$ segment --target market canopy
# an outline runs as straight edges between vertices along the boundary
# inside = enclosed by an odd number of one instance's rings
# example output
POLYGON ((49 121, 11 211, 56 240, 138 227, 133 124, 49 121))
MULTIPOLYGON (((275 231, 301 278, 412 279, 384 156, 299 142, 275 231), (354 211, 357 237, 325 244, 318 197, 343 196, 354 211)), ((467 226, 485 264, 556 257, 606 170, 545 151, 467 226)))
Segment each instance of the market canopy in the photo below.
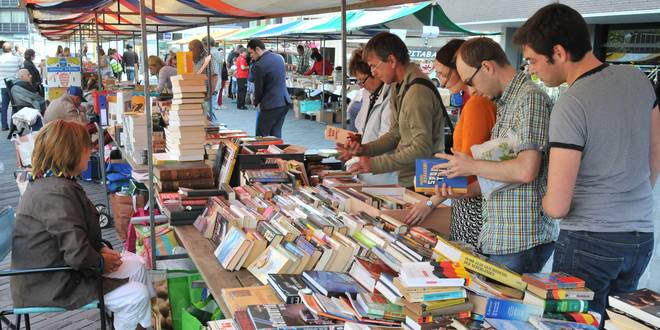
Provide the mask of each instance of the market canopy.
MULTIPOLYGON (((326 0, 299 0, 279 1, 243 0, 145 0, 146 12, 145 18, 148 33, 169 32, 204 25, 208 22, 213 25, 220 25, 248 19, 252 20, 276 17, 297 16, 339 11, 338 2, 330 2, 326 0)), ((140 0, 25 0, 30 18, 42 35, 49 39, 65 39, 70 37, 73 32, 83 26, 98 23, 103 35, 113 34, 120 36, 130 36, 140 25, 140 0)), ((418 2, 418 0, 347 0, 347 9, 355 9, 390 6, 405 3, 418 2)))
MULTIPOLYGON (((437 26, 442 35, 483 35, 484 33, 470 31, 459 26, 450 20, 439 5, 427 2, 379 10, 349 10, 346 15, 347 29, 352 36, 365 36, 372 35, 378 32, 391 29, 405 29, 409 31, 408 36, 421 36, 422 26, 437 26)), ((341 14, 309 20, 299 20, 283 23, 260 26, 227 34, 217 40, 227 41, 256 38, 290 37, 294 36, 301 37, 315 35, 323 35, 327 38, 337 37, 341 32, 341 14)))

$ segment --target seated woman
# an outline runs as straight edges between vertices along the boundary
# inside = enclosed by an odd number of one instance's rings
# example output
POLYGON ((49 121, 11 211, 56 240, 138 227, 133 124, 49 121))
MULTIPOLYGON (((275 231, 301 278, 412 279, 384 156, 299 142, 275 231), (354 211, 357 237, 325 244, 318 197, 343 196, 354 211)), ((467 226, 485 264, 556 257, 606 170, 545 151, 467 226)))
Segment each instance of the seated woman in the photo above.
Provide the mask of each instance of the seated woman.
MULTIPOLYGON (((470 88, 463 81, 456 71, 456 53, 465 40, 453 39, 444 46, 437 52, 434 66, 441 84, 453 94, 460 93, 464 103, 460 111, 460 116, 453 133, 453 151, 467 154, 471 156, 471 146, 481 144, 489 140, 491 130, 495 123, 496 117, 496 105, 484 96, 474 94, 470 96, 470 88)), ((435 207, 442 203, 448 198, 452 198, 452 208, 450 230, 450 240, 459 241, 477 248, 477 241, 483 225, 481 191, 476 177, 472 176, 468 178, 468 194, 454 195, 451 188, 445 186, 436 188, 436 193, 427 201, 417 203, 408 215, 406 222, 411 225, 415 225, 423 221, 435 207)))
POLYGON ((310 56, 314 63, 312 67, 304 73, 305 77, 313 74, 326 76, 332 74, 333 68, 330 62, 326 61, 323 57, 320 52, 314 50, 310 56))
MULTIPOLYGON (((362 48, 358 48, 353 53, 349 65, 349 71, 352 76, 356 77, 359 86, 362 87, 361 106, 359 111, 355 120, 356 131, 362 135, 362 143, 368 143, 376 140, 389 131, 391 115, 390 102, 391 89, 390 85, 371 75, 371 71, 368 64, 363 59, 363 52, 362 48)), ((365 173, 359 175, 360 179, 369 184, 398 184, 398 172, 390 172, 388 173, 377 174, 365 173)), ((355 158, 347 163, 347 167, 352 163, 357 161, 358 157, 355 158)))
POLYGON ((60 120, 55 120, 42 128, 36 137, 32 159, 33 182, 29 185, 19 204, 16 214, 16 225, 13 234, 11 267, 15 269, 66 266, 74 268, 78 272, 67 272, 41 273, 11 277, 11 293, 14 307, 62 307, 68 309, 75 309, 92 302, 98 298, 97 279, 93 278, 94 269, 102 274, 106 308, 114 313, 114 328, 134 330, 138 323, 145 328, 151 327, 150 297, 154 295, 141 257, 127 252, 119 253, 108 248, 102 243, 97 211, 75 178, 86 169, 91 149, 91 142, 85 126, 79 122, 60 120))
POLYGON ((148 57, 149 71, 151 75, 157 75, 158 79, 158 84, 156 88, 156 92, 161 93, 166 89, 171 92, 172 88, 172 84, 170 78, 177 75, 177 69, 174 67, 166 65, 161 58, 153 55, 148 57))

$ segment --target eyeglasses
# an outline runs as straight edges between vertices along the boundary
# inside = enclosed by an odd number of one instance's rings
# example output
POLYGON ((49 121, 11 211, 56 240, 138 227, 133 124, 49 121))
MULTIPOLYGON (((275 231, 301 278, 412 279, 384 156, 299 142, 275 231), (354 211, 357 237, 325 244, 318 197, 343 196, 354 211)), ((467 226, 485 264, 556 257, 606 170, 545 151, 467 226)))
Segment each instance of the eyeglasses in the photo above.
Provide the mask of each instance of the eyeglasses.
POLYGON ((368 76, 362 80, 359 80, 358 78, 358 85, 363 86, 367 83, 366 82, 372 77, 370 75, 366 75, 368 76))
POLYGON ((383 64, 383 61, 379 61, 379 63, 375 65, 371 65, 369 66, 372 73, 382 64, 383 64))
POLYGON ((477 74, 480 70, 482 66, 480 63, 480 65, 477 69, 468 80, 463 83, 468 86, 473 87, 472 82, 473 84, 473 80, 477 74))

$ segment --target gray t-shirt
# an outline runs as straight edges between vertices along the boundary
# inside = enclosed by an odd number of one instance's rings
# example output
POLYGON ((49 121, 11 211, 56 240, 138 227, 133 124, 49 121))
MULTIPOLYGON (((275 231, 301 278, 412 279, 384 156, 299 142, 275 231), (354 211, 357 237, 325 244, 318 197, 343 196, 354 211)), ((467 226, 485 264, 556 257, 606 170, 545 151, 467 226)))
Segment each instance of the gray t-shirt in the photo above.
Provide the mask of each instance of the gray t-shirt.
POLYGON ((549 138, 550 146, 583 151, 569 214, 561 222, 561 230, 580 230, 596 232, 627 232, 632 231, 653 232, 652 209, 652 191, 650 183, 649 153, 650 141, 650 113, 656 99, 650 81, 638 70, 631 66, 609 66, 603 65, 579 77, 558 101, 551 114, 549 138))

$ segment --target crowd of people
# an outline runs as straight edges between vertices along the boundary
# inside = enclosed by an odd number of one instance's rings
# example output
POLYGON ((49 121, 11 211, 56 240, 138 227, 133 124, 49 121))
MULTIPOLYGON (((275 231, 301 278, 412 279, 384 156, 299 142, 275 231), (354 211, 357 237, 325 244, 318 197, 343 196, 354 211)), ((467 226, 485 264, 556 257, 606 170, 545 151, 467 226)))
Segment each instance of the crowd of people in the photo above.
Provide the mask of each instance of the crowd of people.
POLYGON ((436 53, 435 71, 442 86, 462 96, 463 102, 458 122, 453 131, 451 152, 447 151, 442 131, 447 123, 439 114, 443 109, 428 80, 409 60, 405 44, 395 34, 379 33, 352 56, 349 70, 363 88, 360 104, 356 106, 356 128, 364 140, 337 146, 342 160, 350 161, 349 170, 380 183, 390 183, 388 173, 398 174, 398 184, 412 188, 416 159, 435 157, 448 161, 437 166, 441 174, 450 178, 464 176, 468 178, 467 194, 458 194, 443 183, 427 201, 415 204, 405 220, 410 226, 422 223, 439 204, 450 198, 452 204, 450 239, 465 243, 491 259, 519 273, 540 272, 554 253, 552 269, 581 277, 596 295, 589 308, 603 315, 609 295, 633 291, 649 262, 653 248, 652 192, 660 169, 660 111, 652 83, 643 73, 631 66, 618 66, 601 63, 592 51, 587 24, 578 12, 564 4, 551 4, 539 10, 514 35, 514 42, 521 47, 528 69, 521 72, 511 65, 500 45, 486 37, 450 41, 436 53), (514 138, 520 148, 513 160, 491 161, 474 159, 470 147, 498 138, 514 138), (534 73, 546 86, 553 87, 566 83, 569 87, 555 103, 530 77, 534 73), (504 183, 504 189, 483 195, 477 177, 504 183), (378 103, 385 90, 384 84, 389 84, 389 100, 384 101, 386 109, 379 108, 378 103), (390 112, 389 120, 381 116, 390 112))

